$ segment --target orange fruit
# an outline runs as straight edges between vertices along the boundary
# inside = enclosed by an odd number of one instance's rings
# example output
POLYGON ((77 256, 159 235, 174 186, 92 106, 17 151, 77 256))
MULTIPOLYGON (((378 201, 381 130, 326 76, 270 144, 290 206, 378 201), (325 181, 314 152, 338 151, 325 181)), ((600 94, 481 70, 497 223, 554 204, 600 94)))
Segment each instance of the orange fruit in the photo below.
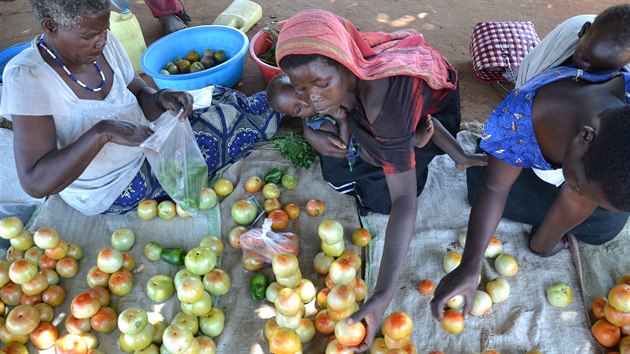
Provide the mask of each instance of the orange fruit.
POLYGON ((620 330, 617 326, 615 326, 605 319, 600 319, 592 326, 591 331, 593 335, 600 344, 606 347, 614 347, 619 343, 621 335, 620 330))

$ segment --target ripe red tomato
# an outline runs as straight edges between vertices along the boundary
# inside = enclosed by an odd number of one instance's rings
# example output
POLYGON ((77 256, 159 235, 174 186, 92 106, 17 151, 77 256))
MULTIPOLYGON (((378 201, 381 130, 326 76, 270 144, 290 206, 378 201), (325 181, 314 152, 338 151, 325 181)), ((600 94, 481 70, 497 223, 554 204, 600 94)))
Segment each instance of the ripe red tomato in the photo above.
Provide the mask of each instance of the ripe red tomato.
POLYGON ((600 344, 606 347, 614 347, 619 343, 621 335, 620 330, 617 326, 615 326, 605 319, 600 319, 593 324, 591 331, 593 335, 600 344))
POLYGON ((289 218, 288 214, 283 210, 279 209, 277 210, 273 210, 268 216, 268 218, 272 220, 272 224, 271 226, 272 230, 283 230, 287 227, 289 220, 289 218))

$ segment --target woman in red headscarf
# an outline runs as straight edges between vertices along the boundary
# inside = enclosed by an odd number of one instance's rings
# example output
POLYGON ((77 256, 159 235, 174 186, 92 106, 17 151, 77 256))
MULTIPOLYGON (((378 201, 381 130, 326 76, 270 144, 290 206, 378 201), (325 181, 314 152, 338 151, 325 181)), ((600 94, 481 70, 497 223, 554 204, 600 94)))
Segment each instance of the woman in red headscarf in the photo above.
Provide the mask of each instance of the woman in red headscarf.
POLYGON ((391 302, 414 229, 417 211, 416 197, 423 189, 428 173, 427 167, 433 157, 443 153, 432 141, 420 147, 415 132, 422 130, 427 116, 432 115, 454 136, 458 130, 461 118, 456 74, 453 68, 438 51, 426 43, 421 35, 411 31, 400 31, 393 33, 361 33, 349 21, 323 10, 306 10, 295 15, 286 22, 279 35, 276 52, 277 63, 289 77, 300 98, 308 102, 320 113, 329 114, 346 110, 351 135, 361 144, 360 158, 350 172, 345 158, 347 150, 343 141, 331 133, 305 128, 305 134, 310 143, 322 154, 322 168, 325 179, 333 186, 352 186, 362 211, 373 211, 390 214, 380 269, 375 290, 361 309, 350 317, 350 321, 364 321, 367 326, 367 334, 363 342, 354 350, 363 351, 369 348, 385 311, 391 302))

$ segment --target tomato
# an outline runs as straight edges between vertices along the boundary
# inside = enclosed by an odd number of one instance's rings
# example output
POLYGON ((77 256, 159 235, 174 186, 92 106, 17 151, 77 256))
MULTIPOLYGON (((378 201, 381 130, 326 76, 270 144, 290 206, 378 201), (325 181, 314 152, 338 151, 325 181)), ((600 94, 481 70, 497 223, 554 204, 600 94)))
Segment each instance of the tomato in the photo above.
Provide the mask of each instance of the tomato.
POLYGON ((362 322, 356 322, 352 324, 349 324, 345 321, 338 321, 335 327, 335 336, 339 343, 345 346, 356 346, 362 342, 366 334, 366 329, 362 322))
POLYGON ((40 319, 39 311, 33 305, 18 305, 10 311, 6 318, 5 325, 7 329, 11 334, 19 336, 27 336, 39 325, 40 319))
POLYGON ((461 333, 464 329, 464 317, 458 310, 454 309, 449 309, 444 312, 444 317, 440 324, 441 324, 442 329, 448 333, 457 334, 461 333))
POLYGON ((287 214, 289 218, 289 219, 293 220, 298 218, 300 214, 300 209, 298 205, 294 203, 290 203, 285 205, 283 209, 287 214))
POLYGON ((266 199, 263 203, 263 208, 267 214, 270 214, 272 211, 277 210, 282 210, 282 205, 278 198, 274 198, 272 199, 266 199))
POLYGON ((621 335, 620 329, 605 319, 600 319, 593 324, 591 331, 593 335, 600 344, 606 347, 614 347, 619 343, 621 335))
POLYGON ((617 311, 610 303, 606 303, 604 307, 604 315, 606 319, 612 324, 619 327, 622 327, 630 325, 630 313, 625 313, 617 311))
POLYGON ((137 209, 137 215, 142 219, 147 221, 157 217, 158 213, 157 208, 159 203, 155 200, 144 200, 138 204, 137 209))
POLYGON ((240 236, 248 230, 246 227, 242 226, 236 226, 229 231, 228 236, 228 240, 231 246, 236 249, 241 249, 240 236))
POLYGON ((611 289, 608 294, 608 301, 610 305, 614 307, 618 311, 626 313, 630 313, 630 285, 626 284, 618 284, 611 289))
POLYGON ((58 331, 55 326, 48 322, 40 322, 37 328, 30 333, 29 336, 31 341, 37 348, 41 349, 45 349, 49 348, 53 346, 58 337, 58 331))
POLYGON ((352 232, 351 236, 351 240, 354 245, 358 247, 363 247, 370 243, 371 238, 371 234, 370 233, 367 229, 363 228, 359 228, 352 232))
POLYGON ((272 220, 272 224, 271 226, 272 230, 284 230, 288 225, 289 221, 289 217, 287 213, 283 210, 279 209, 275 210, 273 210, 270 214, 269 212, 268 218, 272 220))
POLYGON ((411 333, 413 326, 412 320, 407 313, 401 311, 397 311, 390 314, 385 320, 383 324, 383 333, 393 339, 397 340, 402 339, 408 337, 411 333))
POLYGON ((334 333, 336 323, 332 320, 328 314, 328 310, 325 309, 319 312, 316 316, 314 322, 315 327, 317 331, 323 334, 330 334, 334 333))
POLYGON ((223 197, 224 197, 232 193, 233 189, 233 184, 232 182, 228 180, 223 178, 220 178, 215 181, 213 188, 218 196, 223 197))
POLYGON ((90 324, 92 329, 98 333, 109 333, 116 329, 117 321, 117 316, 116 312, 111 307, 104 306, 99 309, 99 311, 90 318, 90 324))
POLYGON ((233 219, 237 224, 242 225, 249 225, 255 220, 258 215, 258 209, 255 204, 247 200, 239 200, 232 205, 231 211, 231 215, 233 219))
POLYGON ((268 183, 263 186, 263 191, 262 191, 264 199, 276 199, 280 197, 280 190, 277 184, 273 183, 268 183))
POLYGON ((278 354, 293 354, 302 351, 302 347, 301 342, 299 337, 295 331, 287 328, 281 327, 273 333, 269 341, 269 345, 271 352, 278 354))
POLYGON ((315 217, 324 214, 325 210, 325 205, 323 201, 319 200, 312 199, 307 202, 306 207, 306 211, 309 216, 311 216, 315 217))
POLYGON ((251 176, 246 179, 246 180, 244 184, 244 188, 247 192, 251 193, 255 193, 259 191, 261 189, 263 182, 261 178, 257 176, 251 176))
POLYGON ((61 286, 57 285, 50 285, 42 294, 42 300, 50 306, 55 307, 61 305, 65 299, 65 290, 61 286))
POLYGON ((287 174, 286 174, 282 176, 281 180, 281 184, 284 188, 288 190, 292 190, 296 188, 298 183, 298 178, 293 175, 287 174))
POLYGON ((420 281, 419 281, 418 285, 420 293, 424 295, 428 295, 433 293, 435 290, 435 285, 433 281, 428 279, 424 279, 420 281))
POLYGON ((605 297, 601 297, 596 299, 592 302, 591 309, 595 318, 596 319, 600 319, 604 317, 604 307, 607 303, 607 299, 605 297))

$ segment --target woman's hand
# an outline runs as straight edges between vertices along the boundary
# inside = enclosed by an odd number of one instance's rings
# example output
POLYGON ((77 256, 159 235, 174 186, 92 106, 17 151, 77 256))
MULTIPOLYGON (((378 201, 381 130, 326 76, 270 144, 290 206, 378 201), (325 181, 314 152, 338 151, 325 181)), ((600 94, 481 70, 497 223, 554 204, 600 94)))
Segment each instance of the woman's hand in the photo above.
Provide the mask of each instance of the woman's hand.
POLYGON ((156 92, 155 102, 158 107, 165 110, 168 110, 176 116, 182 108, 183 113, 180 119, 183 120, 188 117, 192 114, 193 106, 193 98, 191 94, 187 92, 183 91, 164 90, 156 92))
POLYGON ((149 127, 131 122, 118 120, 103 120, 96 125, 103 136, 107 138, 106 142, 110 142, 121 145, 128 146, 138 146, 151 135, 154 133, 149 127))
POLYGON ((463 295, 465 299, 465 305, 463 309, 463 316, 467 315, 472 308, 474 295, 477 288, 480 271, 480 267, 469 266, 462 263, 456 268, 445 276, 440 282, 437 287, 431 302, 431 308, 433 316, 438 320, 442 320, 446 304, 448 300, 457 295, 463 295))
POLYGON ((385 294, 376 293, 368 299, 360 309, 346 320, 350 324, 361 321, 363 321, 366 328, 366 334, 364 340, 356 347, 350 347, 349 349, 356 352, 362 352, 366 351, 371 347, 375 334, 380 327, 380 323, 383 318, 385 312, 391 301, 391 297, 385 294))
POLYGON ((304 129, 304 134, 305 138, 313 148, 323 155, 338 158, 346 158, 348 155, 348 150, 347 146, 339 136, 327 131, 318 130, 314 130, 307 126, 304 129))

